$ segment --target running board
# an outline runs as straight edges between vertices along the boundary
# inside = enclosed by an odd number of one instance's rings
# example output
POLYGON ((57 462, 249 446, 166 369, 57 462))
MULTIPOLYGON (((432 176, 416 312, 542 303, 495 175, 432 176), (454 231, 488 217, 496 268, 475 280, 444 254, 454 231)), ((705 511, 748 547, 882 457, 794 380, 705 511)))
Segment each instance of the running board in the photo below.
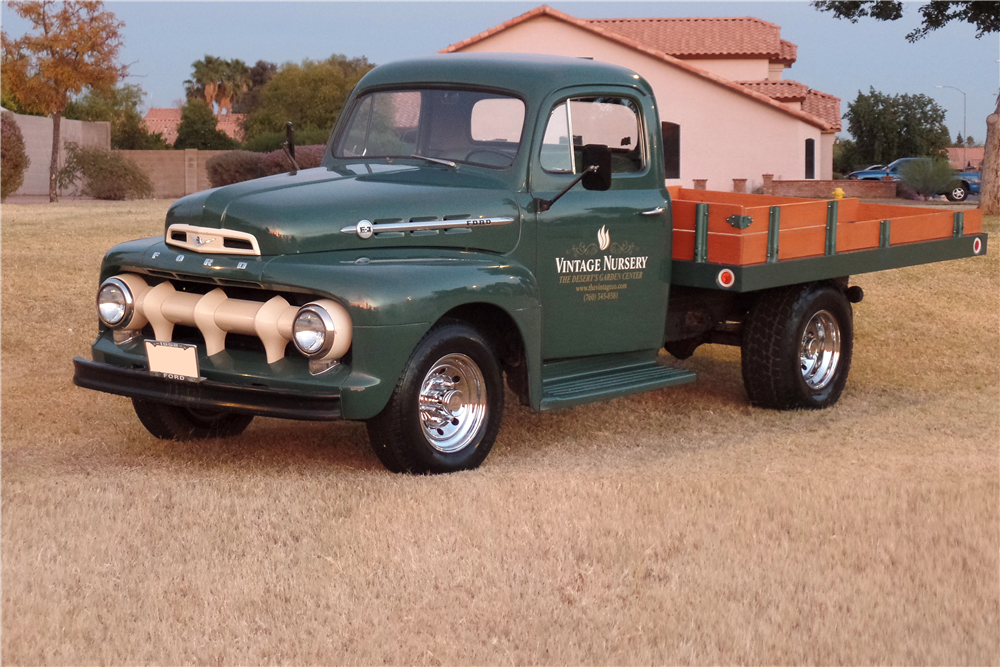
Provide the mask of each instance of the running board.
POLYGON ((660 365, 657 360, 657 351, 644 351, 556 361, 545 363, 542 369, 542 398, 540 409, 545 410, 589 403, 652 390, 674 385, 693 382, 696 377, 694 372, 660 365))

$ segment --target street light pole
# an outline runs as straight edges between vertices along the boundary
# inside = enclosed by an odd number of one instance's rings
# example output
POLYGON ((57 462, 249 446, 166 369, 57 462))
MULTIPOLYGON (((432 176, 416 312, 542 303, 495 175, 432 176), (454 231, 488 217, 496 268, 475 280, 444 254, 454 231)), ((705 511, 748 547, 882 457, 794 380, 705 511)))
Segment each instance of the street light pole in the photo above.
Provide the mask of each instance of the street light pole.
POLYGON ((962 93, 963 97, 963 164, 960 170, 964 170, 968 166, 967 155, 967 147, 968 141, 966 121, 967 117, 966 106, 967 97, 965 92, 953 86, 945 85, 938 85, 937 88, 950 88, 962 93))

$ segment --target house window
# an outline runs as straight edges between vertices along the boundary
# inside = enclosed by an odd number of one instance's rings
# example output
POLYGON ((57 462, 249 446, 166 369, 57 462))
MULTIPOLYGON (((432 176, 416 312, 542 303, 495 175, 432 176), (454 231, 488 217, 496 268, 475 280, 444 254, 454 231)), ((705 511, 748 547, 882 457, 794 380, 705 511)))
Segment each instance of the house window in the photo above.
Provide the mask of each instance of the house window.
POLYGON ((815 179, 815 140, 810 138, 805 140, 805 179, 815 179))
POLYGON ((662 141, 664 156, 665 179, 675 179, 680 178, 680 128, 679 124, 667 122, 662 122, 661 127, 662 141))

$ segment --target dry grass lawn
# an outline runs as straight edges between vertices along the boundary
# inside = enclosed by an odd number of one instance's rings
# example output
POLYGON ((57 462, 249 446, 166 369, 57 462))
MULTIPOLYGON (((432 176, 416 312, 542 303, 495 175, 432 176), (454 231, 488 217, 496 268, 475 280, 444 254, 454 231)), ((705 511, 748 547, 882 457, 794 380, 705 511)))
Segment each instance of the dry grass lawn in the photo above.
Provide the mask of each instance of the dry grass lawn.
POLYGON ((2 640, 2 663, 12 665, 155 664, 788 664, 998 664, 1000 657, 1000 255, 997 217, 986 220, 993 239, 989 257, 859 276, 868 298, 856 307, 857 347, 848 390, 834 410, 777 414, 746 406, 736 349, 705 347, 684 364, 700 373, 694 385, 554 413, 532 414, 511 398, 498 444, 482 469, 448 477, 407 477, 385 473, 371 452, 361 423, 314 424, 257 419, 240 439, 192 443, 159 442, 142 430, 127 400, 73 387, 71 357, 87 355, 96 324, 93 302, 100 257, 116 241, 159 234, 168 202, 88 203, 2 207, 2 640))

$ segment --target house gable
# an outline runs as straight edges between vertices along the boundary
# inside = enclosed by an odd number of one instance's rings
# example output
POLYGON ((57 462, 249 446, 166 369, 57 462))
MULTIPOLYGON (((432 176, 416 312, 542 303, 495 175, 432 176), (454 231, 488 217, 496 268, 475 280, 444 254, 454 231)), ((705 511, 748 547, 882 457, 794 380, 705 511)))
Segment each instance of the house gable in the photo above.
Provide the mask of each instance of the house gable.
MULTIPOLYGON (((482 43, 487 40, 495 41, 503 34, 529 22, 546 19, 567 24, 653 58, 668 65, 688 72, 739 94, 748 96, 760 103, 789 114, 825 132, 835 131, 830 123, 818 117, 790 107, 722 76, 715 74, 635 40, 596 24, 601 20, 578 19, 547 6, 543 5, 472 37, 442 49, 441 53, 464 51, 488 51, 492 49, 482 43)), ((553 47, 543 39, 525 49, 530 52, 557 55, 566 55, 562 49, 553 47)), ((778 55, 791 53, 790 49, 782 45, 779 37, 777 48, 778 55)), ((772 24, 754 19, 765 26, 779 27, 772 24)), ((581 53, 580 57, 591 57, 581 53)))

